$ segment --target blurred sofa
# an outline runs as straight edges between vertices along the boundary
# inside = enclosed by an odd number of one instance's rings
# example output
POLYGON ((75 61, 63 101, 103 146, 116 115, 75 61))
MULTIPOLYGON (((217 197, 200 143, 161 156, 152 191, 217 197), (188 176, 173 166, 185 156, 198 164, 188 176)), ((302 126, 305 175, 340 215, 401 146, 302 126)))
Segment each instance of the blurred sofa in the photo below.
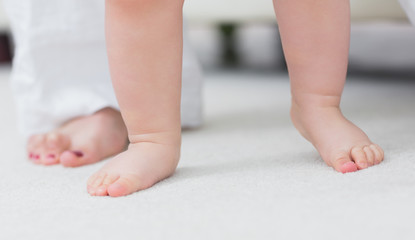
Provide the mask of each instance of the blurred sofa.
MULTIPOLYGON (((352 27, 352 36, 351 59, 361 67, 366 69, 372 66, 385 68, 393 65, 405 68, 414 68, 415 58, 415 35, 410 26, 403 26, 402 22, 407 22, 407 18, 398 1, 399 0, 351 0, 351 13, 354 29, 352 27), (387 25, 369 26, 358 26, 371 23, 387 22, 387 25), (384 56, 394 56, 387 58, 384 56)), ((241 25, 247 25, 243 23, 276 24, 274 13, 272 0, 226 0, 222 1, 216 0, 212 1, 206 0, 186 0, 184 7, 184 14, 190 24, 194 24, 222 26, 222 32, 232 32, 232 26, 241 25)), ((11 59, 8 50, 7 39, 9 31, 9 26, 0 0, 0 62, 7 62, 11 59)), ((233 49, 236 45, 232 41, 232 34, 222 34, 223 49, 221 54, 233 61, 237 50, 233 49)), ((272 30, 265 29, 264 38, 255 37, 255 41, 261 40, 272 47, 273 43, 268 39, 274 36, 272 30)), ((279 49, 274 49, 274 54, 270 51, 259 54, 263 57, 268 54, 271 58, 275 58, 275 53, 279 49)), ((259 52, 256 50, 246 51, 246 55, 252 55, 259 52)), ((267 60, 263 62, 272 62, 267 60)))
MULTIPOLYGON (((186 17, 192 22, 211 23, 223 23, 264 22, 275 21, 275 17, 274 13, 272 0, 227 0, 223 1, 219 0, 215 1, 199 0, 190 0, 185 2, 184 12, 186 17)), ((352 22, 383 19, 398 20, 407 20, 406 16, 399 4, 398 0, 351 0, 351 6, 352 22)))
POLYGON ((0 30, 4 30, 8 28, 8 21, 6 15, 5 15, 2 3, 2 1, 0 1, 0 30))
MULTIPOLYGON (((272 0, 218 0, 214 1, 204 0, 189 0, 185 2, 184 12, 187 18, 192 22, 214 23, 229 22, 275 21, 272 0)), ((397 0, 351 0, 352 18, 353 21, 358 21, 380 19, 402 20, 406 19, 405 13, 402 10, 397 0)), ((8 25, 7 18, 6 18, 0 0, 0 29, 7 29, 8 25)))
MULTIPOLYGON (((276 41, 278 33, 275 27, 276 21, 272 0, 228 0, 222 1, 190 0, 185 2, 184 13, 190 24, 195 24, 196 27, 205 25, 222 26, 219 40, 212 39, 209 41, 220 41, 222 48, 218 51, 214 44, 208 44, 210 34, 198 33, 193 42, 199 43, 205 43, 200 51, 199 56, 213 66, 216 61, 204 56, 211 56, 213 52, 226 63, 232 64, 236 61, 244 65, 256 67, 271 66, 284 66, 284 61, 281 48, 276 41), (257 48, 259 44, 263 48, 257 48)), ((415 29, 410 25, 407 17, 398 0, 350 0, 352 25, 350 54, 349 56, 351 68, 360 71, 413 71, 415 67, 415 29)), ((404 2, 415 0, 400 0, 404 2)))

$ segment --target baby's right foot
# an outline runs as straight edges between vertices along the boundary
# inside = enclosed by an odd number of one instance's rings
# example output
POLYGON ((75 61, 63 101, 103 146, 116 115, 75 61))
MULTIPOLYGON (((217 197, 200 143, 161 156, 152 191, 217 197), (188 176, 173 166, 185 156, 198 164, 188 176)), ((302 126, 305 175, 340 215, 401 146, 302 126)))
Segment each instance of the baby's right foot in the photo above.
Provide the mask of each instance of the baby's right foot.
POLYGON ((49 133, 35 135, 30 137, 27 146, 28 155, 30 160, 37 164, 48 165, 61 164, 67 167, 76 167, 97 162, 116 154, 124 150, 127 142, 127 131, 119 111, 109 108, 105 108, 89 116, 76 118, 68 122, 59 128, 49 133))
POLYGON ((87 184, 87 190, 93 196, 107 196, 116 197, 128 195, 135 192, 149 188, 158 182, 172 175, 176 169, 180 156, 180 135, 174 134, 173 138, 171 134, 147 134, 132 141, 127 150, 112 159, 107 163, 97 172, 90 177, 87 184))

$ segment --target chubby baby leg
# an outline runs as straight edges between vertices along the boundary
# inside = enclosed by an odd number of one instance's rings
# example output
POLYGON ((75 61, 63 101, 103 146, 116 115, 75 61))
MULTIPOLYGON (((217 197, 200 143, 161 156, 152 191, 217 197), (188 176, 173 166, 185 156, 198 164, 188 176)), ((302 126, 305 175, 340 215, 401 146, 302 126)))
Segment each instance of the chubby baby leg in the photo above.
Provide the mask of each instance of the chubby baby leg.
POLYGON ((339 105, 346 77, 350 34, 350 11, 349 0, 339 0, 335 1, 329 0, 312 1, 304 0, 295 1, 289 0, 274 0, 274 4, 282 39, 284 51, 287 61, 291 83, 292 99, 291 116, 294 124, 301 134, 315 146, 324 161, 338 171, 343 173, 357 171, 380 163, 384 159, 383 150, 371 141, 364 132, 342 115, 339 105))
POLYGON ((103 168, 89 178, 88 182, 88 192, 92 195, 124 196, 149 187, 173 174, 179 161, 181 141, 180 110, 182 47, 182 12, 183 0, 106 0, 106 24, 107 44, 111 76, 123 118, 127 127, 130 143, 128 150, 111 159, 103 168))

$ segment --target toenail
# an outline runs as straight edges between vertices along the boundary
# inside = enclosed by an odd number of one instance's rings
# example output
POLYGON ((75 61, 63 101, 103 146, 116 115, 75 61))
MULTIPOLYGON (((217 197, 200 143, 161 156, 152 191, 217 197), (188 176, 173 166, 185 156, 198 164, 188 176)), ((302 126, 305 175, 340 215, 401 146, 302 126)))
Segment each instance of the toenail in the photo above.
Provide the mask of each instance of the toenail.
POLYGON ((37 160, 40 159, 40 155, 33 155, 33 158, 37 160))
POLYGON ((51 158, 55 159, 57 157, 53 154, 49 154, 48 156, 47 154, 47 158, 51 158))
POLYGON ((363 168, 367 168, 368 166, 367 162, 360 162, 359 165, 363 168))
POLYGON ((76 155, 78 157, 83 157, 84 156, 83 152, 79 151, 72 151, 72 153, 76 155))
POLYGON ((29 155, 30 160, 31 159, 35 157, 34 156, 31 152, 29 155))
POLYGON ((356 164, 351 162, 347 162, 349 163, 344 163, 342 166, 341 172, 343 173, 354 172, 358 170, 356 164))
POLYGON ((105 193, 106 189, 104 187, 100 187, 96 192, 96 194, 101 195, 105 193))

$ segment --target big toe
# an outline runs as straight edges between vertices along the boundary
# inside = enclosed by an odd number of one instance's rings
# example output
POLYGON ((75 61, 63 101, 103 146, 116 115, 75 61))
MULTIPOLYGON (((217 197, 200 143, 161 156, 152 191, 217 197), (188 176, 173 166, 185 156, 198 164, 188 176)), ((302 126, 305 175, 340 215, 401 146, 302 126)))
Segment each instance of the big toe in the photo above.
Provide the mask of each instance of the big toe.
POLYGON ((333 160, 332 161, 332 165, 335 170, 342 173, 354 172, 358 170, 358 167, 355 162, 353 162, 348 153, 344 152, 340 154, 333 160))
POLYGON ((152 184, 143 184, 143 182, 139 180, 136 176, 132 175, 128 175, 130 176, 121 176, 117 181, 110 185, 108 187, 107 192, 108 190, 108 195, 112 197, 118 197, 125 196, 138 191, 151 187, 152 184))
POLYGON ((88 151, 87 149, 82 149, 84 150, 68 150, 63 152, 60 156, 60 162, 63 166, 68 167, 77 167, 86 165, 92 163, 96 162, 100 159, 99 158, 94 152, 92 149, 88 151))
POLYGON ((383 149, 379 146, 375 144, 372 144, 369 146, 370 148, 373 152, 375 157, 374 158, 374 164, 378 164, 382 162, 384 159, 384 153, 383 149))

